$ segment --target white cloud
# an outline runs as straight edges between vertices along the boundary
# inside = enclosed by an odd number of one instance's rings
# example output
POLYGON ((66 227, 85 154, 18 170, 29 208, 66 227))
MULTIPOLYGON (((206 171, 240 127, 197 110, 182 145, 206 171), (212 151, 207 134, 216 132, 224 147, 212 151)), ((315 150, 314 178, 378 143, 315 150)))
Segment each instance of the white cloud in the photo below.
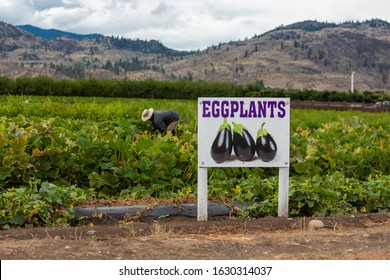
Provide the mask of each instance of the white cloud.
POLYGON ((34 9, 40 11, 52 8, 58 7, 69 6, 73 6, 74 3, 66 1, 58 0, 28 0, 30 1, 25 1, 34 9))
POLYGON ((228 41, 241 39, 266 32, 278 26, 305 20, 315 20, 340 23, 349 20, 364 20, 374 18, 389 20, 390 0, 377 0, 373 2, 362 0, 331 0, 325 1, 297 0, 293 1, 287 0, 259 1, 245 0, 101 0, 1 0, 0 5, 0 20, 16 25, 23 24, 30 24, 43 28, 54 28, 83 34, 90 33, 101 33, 105 35, 123 36, 128 38, 155 39, 172 48, 190 50, 203 49, 209 46, 228 41))

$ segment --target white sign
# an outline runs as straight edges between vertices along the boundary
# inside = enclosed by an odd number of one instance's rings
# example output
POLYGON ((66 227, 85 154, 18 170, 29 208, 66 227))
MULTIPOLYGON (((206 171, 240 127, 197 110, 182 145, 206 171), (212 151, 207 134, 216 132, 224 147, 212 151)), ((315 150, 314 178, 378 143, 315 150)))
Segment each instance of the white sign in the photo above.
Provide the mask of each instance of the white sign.
POLYGON ((198 98, 198 167, 288 167, 290 156, 290 98, 198 98))
POLYGON ((198 221, 207 220, 208 216, 207 202, 208 194, 208 167, 279 167, 278 204, 278 216, 287 218, 288 214, 290 140, 290 98, 198 98, 198 200, 197 217, 198 221))

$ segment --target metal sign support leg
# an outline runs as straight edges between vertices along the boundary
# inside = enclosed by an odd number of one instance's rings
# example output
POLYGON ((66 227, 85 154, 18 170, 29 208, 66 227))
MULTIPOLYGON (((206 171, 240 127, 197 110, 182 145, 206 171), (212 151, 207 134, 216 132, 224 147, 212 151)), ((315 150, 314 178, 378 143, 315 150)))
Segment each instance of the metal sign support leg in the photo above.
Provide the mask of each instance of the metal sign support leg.
POLYGON ((200 221, 204 221, 208 219, 208 169, 206 168, 198 168, 198 180, 197 201, 197 220, 200 221))
MULTIPOLYGON (((208 168, 198 168, 198 179, 197 202, 197 221, 204 221, 208 220, 208 168)), ((289 167, 279 168, 278 196, 278 217, 288 217, 288 210, 289 206, 288 202, 289 190, 289 167)))
POLYGON ((281 217, 288 217, 288 212, 289 204, 288 206, 289 186, 289 168, 287 167, 281 167, 283 168, 279 168, 278 199, 278 216, 281 217))

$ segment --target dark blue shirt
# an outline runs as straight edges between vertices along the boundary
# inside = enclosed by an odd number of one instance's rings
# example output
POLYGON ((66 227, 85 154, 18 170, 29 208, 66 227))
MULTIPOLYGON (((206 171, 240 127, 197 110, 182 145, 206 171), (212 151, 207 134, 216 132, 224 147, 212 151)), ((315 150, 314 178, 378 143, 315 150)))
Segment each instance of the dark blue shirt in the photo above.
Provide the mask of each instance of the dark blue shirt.
POLYGON ((157 111, 154 111, 152 118, 151 116, 152 126, 152 131, 159 130, 164 133, 167 128, 167 126, 173 122, 178 121, 180 120, 180 116, 177 112, 169 110, 161 110, 157 111))

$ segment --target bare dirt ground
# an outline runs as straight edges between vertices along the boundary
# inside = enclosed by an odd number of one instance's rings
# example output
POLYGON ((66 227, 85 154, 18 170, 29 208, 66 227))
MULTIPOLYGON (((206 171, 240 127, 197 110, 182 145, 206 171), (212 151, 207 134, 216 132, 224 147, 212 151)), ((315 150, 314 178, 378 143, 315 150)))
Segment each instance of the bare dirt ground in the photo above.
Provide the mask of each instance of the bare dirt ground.
POLYGON ((250 220, 236 217, 214 217, 206 221, 199 222, 194 218, 179 216, 155 220, 145 220, 129 221, 108 219, 92 221, 93 227, 89 220, 84 226, 70 227, 31 228, 0 230, 0 260, 50 259, 54 260, 81 259, 119 260, 124 259, 146 259, 150 260, 195 259, 201 260, 218 259, 287 259, 291 260, 304 259, 380 259, 390 260, 390 212, 381 214, 351 215, 317 218, 325 224, 324 228, 312 230, 308 226, 309 221, 315 219, 306 217, 290 218, 270 217, 250 220))

